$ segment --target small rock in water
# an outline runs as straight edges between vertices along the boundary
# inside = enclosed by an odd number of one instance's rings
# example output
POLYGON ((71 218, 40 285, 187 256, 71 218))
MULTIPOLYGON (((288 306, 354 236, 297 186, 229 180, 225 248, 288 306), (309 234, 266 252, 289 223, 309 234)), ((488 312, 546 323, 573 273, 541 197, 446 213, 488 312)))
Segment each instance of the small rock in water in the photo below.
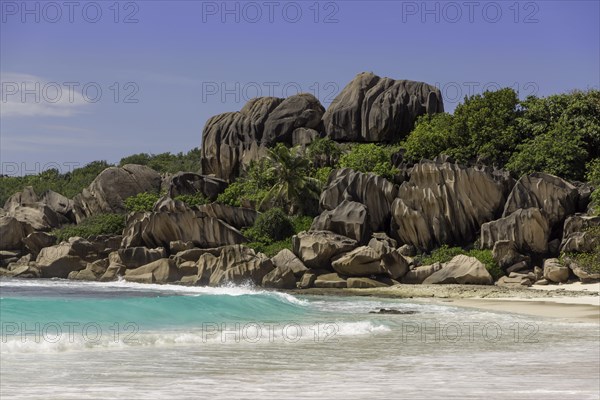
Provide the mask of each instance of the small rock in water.
POLYGON ((379 314, 398 314, 405 315, 414 314, 418 312, 411 310, 404 310, 390 309, 382 308, 376 311, 371 311, 368 313, 379 314))

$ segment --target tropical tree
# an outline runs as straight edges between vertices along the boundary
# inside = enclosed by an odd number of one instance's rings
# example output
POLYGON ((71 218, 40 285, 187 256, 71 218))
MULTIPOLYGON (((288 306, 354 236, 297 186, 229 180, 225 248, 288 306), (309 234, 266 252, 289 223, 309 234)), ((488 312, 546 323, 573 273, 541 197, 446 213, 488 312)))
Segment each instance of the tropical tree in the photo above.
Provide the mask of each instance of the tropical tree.
POLYGON ((259 205, 259 209, 263 210, 270 207, 276 206, 280 206, 290 214, 296 214, 298 213, 309 214, 313 212, 315 208, 315 202, 319 196, 319 183, 317 179, 310 177, 310 161, 301 154, 296 147, 289 149, 282 144, 278 144, 273 148, 269 150, 269 158, 271 162, 270 171, 275 178, 275 182, 259 205))

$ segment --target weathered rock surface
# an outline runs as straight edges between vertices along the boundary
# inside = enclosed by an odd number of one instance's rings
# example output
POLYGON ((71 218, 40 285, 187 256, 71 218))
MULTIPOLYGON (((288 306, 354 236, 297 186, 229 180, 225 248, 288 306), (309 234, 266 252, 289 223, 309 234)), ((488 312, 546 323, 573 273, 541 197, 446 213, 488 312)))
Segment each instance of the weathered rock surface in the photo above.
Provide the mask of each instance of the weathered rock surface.
POLYGON ((567 282, 569 277, 569 267, 562 265, 559 259, 545 259, 543 269, 544 278, 552 282, 560 283, 563 282, 567 282))
POLYGON ((127 248, 119 249, 116 254, 111 254, 111 261, 124 265, 128 269, 134 269, 151 263, 166 257, 166 251, 162 247, 150 249, 145 247, 131 247, 127 248))
POLYGON ((469 284, 484 285, 493 284, 493 279, 485 267, 485 265, 475 258, 464 255, 459 255, 454 257, 451 261, 443 265, 441 269, 428 276, 423 282, 423 284, 469 284))
POLYGON ((178 268, 175 264, 174 260, 164 258, 152 262, 146 265, 133 269, 126 270, 124 278, 129 281, 144 283, 162 283, 175 282, 181 278, 178 268))
POLYGON ((186 242, 178 240, 176 241, 171 241, 169 244, 169 250, 170 254, 174 255, 180 252, 193 249, 195 247, 194 246, 193 242, 188 241, 186 242))
POLYGON ((48 231, 59 226, 63 223, 68 222, 65 217, 62 216, 54 211, 48 206, 40 202, 23 205, 13 206, 8 212, 7 215, 13 217, 24 224, 28 225, 30 227, 29 231, 48 231))
POLYGON ((550 233, 550 227, 545 213, 537 208, 530 208, 517 210, 508 216, 491 222, 485 223, 481 226, 481 244, 482 248, 492 249, 495 243, 502 240, 512 241, 515 245, 517 251, 523 253, 533 252, 534 253, 542 254, 547 252, 548 240, 550 233))
POLYGON ((351 277, 347 279, 347 288, 369 288, 386 287, 390 285, 388 285, 382 282, 373 279, 367 278, 361 278, 351 277))
POLYGON ((533 282, 526 276, 520 276, 514 277, 502 276, 495 284, 500 287, 513 288, 519 288, 532 286, 533 282))
POLYGON ((255 160, 266 154, 265 146, 270 146, 278 142, 292 144, 292 133, 298 128, 316 128, 320 126, 324 109, 317 99, 309 94, 300 94, 284 99, 269 97, 255 98, 246 103, 240 111, 221 114, 210 118, 204 127, 201 159, 203 173, 227 180, 232 180, 250 161, 255 160))
POLYGON ((330 273, 328 274, 323 274, 318 276, 314 282, 314 286, 318 288, 347 288, 347 281, 337 273, 330 273))
POLYGON ((366 276, 384 273, 384 271, 381 266, 381 254, 369 246, 361 246, 348 253, 342 255, 332 262, 332 266, 335 271, 342 275, 351 276, 366 276))
POLYGON ((402 277, 401 282, 407 284, 422 284, 424 280, 434 273, 442 268, 442 264, 438 263, 434 263, 434 264, 422 266, 415 267, 411 269, 402 277))
POLYGON ((210 203, 212 204, 201 205, 196 207, 197 210, 207 216, 219 219, 236 228, 239 229, 246 227, 252 226, 259 214, 256 210, 250 208, 240 207, 235 207, 218 203, 210 203))
POLYGON ((49 190, 42 194, 41 202, 45 204, 51 209, 58 214, 62 215, 66 218, 71 222, 75 222, 75 216, 73 210, 74 205, 73 200, 69 199, 65 196, 51 190, 49 190))
POLYGON ((251 282, 257 285, 262 284, 264 277, 275 268, 271 260, 261 253, 256 253, 253 249, 240 245, 234 245, 217 248, 213 254, 208 252, 200 256, 198 260, 198 283, 204 285, 217 286, 228 283, 240 284, 251 282))
POLYGON ((369 237, 370 231, 368 221, 368 214, 367 209, 363 204, 356 202, 345 200, 332 211, 325 211, 315 218, 311 226, 311 230, 316 231, 330 231, 355 240, 359 243, 365 243, 369 237))
POLYGON ((560 252, 594 252, 600 245, 600 234, 594 232, 594 230, 600 229, 600 216, 576 215, 568 218, 565 222, 563 232, 563 239, 560 246, 560 252))
POLYGON ((296 277, 301 277, 308 269, 296 255, 291 251, 287 249, 283 249, 276 255, 271 259, 275 267, 283 269, 287 268, 291 270, 296 277))
POLYGON ((288 267, 282 267, 278 266, 266 275, 264 277, 262 281, 262 286, 267 288, 284 289, 292 289, 296 288, 296 284, 297 280, 292 270, 288 267))
POLYGON ((68 276, 68 278, 73 280, 92 281, 97 281, 105 274, 108 267, 109 263, 108 259, 102 259, 92 263, 88 263, 85 269, 78 271, 72 271, 68 276))
POLYGON ((368 213, 368 222, 371 230, 375 232, 380 231, 388 231, 390 222, 391 212, 391 206, 398 193, 398 186, 390 182, 382 177, 371 173, 367 174, 355 171, 351 169, 346 168, 337 170, 330 175, 328 182, 320 197, 320 208, 323 210, 333 210, 345 201, 351 201, 361 203, 366 206, 368 213))
POLYGON ((155 212, 143 214, 129 220, 123 238, 122 247, 128 247, 143 246, 151 248, 160 247, 168 247, 171 241, 191 241, 197 247, 210 248, 233 244, 244 243, 248 241, 238 230, 218 219, 206 216, 202 213, 190 210, 183 212, 155 212))
POLYGON ((77 221, 79 222, 86 217, 103 213, 125 213, 125 209, 124 200, 142 192, 147 192, 158 193, 161 185, 161 177, 159 173, 148 167, 139 165, 128 164, 122 167, 111 167, 106 169, 99 174, 90 185, 73 199, 74 205, 74 211, 77 221))
POLYGON ((538 208, 544 211, 547 216, 551 228, 556 224, 562 224, 566 217, 573 214, 577 211, 579 198, 579 193, 576 187, 570 183, 556 176, 544 173, 534 173, 520 178, 513 188, 506 202, 503 217, 506 217, 519 209, 538 208))
POLYGON ((45 232, 33 232, 23 239, 23 243, 27 249, 31 252, 32 255, 36 257, 43 248, 52 246, 56 244, 56 237, 45 232))
POLYGON ((414 166, 410 173, 410 180, 399 187, 398 198, 392 203, 393 228, 402 243, 413 245, 426 251, 443 244, 456 245, 472 243, 482 223, 491 221, 501 213, 508 192, 512 183, 511 179, 503 175, 493 173, 487 168, 466 167, 448 163, 422 162, 414 166))
POLYGON ((292 246, 294 254, 299 257, 307 268, 325 269, 330 267, 332 258, 340 254, 348 252, 357 247, 357 241, 350 238, 327 231, 311 231, 307 232, 302 232, 292 237, 292 246))
POLYGON ((514 265, 523 262, 528 265, 529 261, 529 257, 523 255, 518 252, 514 242, 507 240, 500 240, 494 243, 492 252, 492 256, 500 268, 505 269, 509 268, 514 265))
POLYGON ((314 283, 317 277, 317 273, 308 272, 304 274, 303 273, 301 280, 297 283, 297 287, 300 289, 305 289, 310 288, 314 286, 314 283))
POLYGON ((332 139, 340 141, 371 142, 389 142, 401 139, 413 129, 416 118, 421 115, 443 112, 443 105, 441 93, 437 88, 426 83, 403 80, 394 80, 387 78, 381 78, 371 73, 360 73, 352 80, 333 101, 323 116, 325 131, 332 139))
POLYGON ((228 184, 225 180, 189 172, 180 172, 170 177, 168 181, 168 193, 169 197, 174 198, 181 195, 193 195, 200 194, 212 201, 215 201, 219 194, 220 194, 227 188, 228 184))
POLYGON ((319 133, 316 129, 302 128, 296 128, 292 133, 292 146, 305 146, 310 144, 316 139, 320 137, 319 133))
POLYGON ((583 283, 591 283, 600 281, 600 273, 597 269, 594 271, 589 268, 585 268, 576 261, 568 257, 565 257, 565 264, 572 270, 573 274, 579 278, 583 283))
POLYGON ((5 215, 5 216, 0 217, 0 250, 14 250, 21 249, 23 245, 22 241, 28 234, 32 232, 32 228, 29 226, 20 222, 16 219, 10 216, 5 215))

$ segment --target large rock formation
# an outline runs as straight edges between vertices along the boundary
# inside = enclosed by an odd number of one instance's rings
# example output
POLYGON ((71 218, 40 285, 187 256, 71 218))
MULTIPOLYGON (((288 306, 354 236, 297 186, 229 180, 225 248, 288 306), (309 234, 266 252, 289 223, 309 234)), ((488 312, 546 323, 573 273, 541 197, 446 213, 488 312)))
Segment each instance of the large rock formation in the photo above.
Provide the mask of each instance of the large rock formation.
POLYGON ((393 80, 389 78, 381 78, 371 73, 361 73, 356 76, 340 93, 330 105, 323 117, 325 131, 332 139, 341 141, 380 142, 397 141, 407 135, 413 129, 416 118, 421 115, 443 112, 443 104, 440 89, 425 83, 403 80, 393 80))
POLYGON ((550 233, 550 227, 547 217, 544 212, 537 208, 520 209, 505 217, 491 222, 485 223, 481 226, 481 244, 482 248, 492 249, 497 241, 506 240, 514 243, 516 251, 523 253, 534 253, 543 254, 547 252, 548 248, 548 241, 550 233))
POLYGON ((187 172, 179 172, 168 179, 168 193, 169 197, 174 198, 181 195, 192 195, 201 194, 208 199, 212 201, 215 201, 218 195, 222 193, 227 187, 228 185, 226 181, 213 177, 187 172))
POLYGON ((90 185, 74 198, 74 210, 77 221, 78 222, 87 217, 98 214, 105 213, 125 213, 125 209, 124 200, 142 192, 147 192, 158 193, 161 185, 161 177, 159 173, 148 167, 139 165, 128 164, 122 167, 111 167, 106 169, 99 174, 90 185))
POLYGON ((474 284, 487 285, 493 283, 493 278, 482 263, 475 258, 464 255, 459 255, 454 257, 451 261, 443 265, 441 269, 428 276, 423 282, 423 284, 474 284))
POLYGON ((500 214, 513 181, 508 176, 494 173, 486 168, 464 167, 457 164, 429 162, 421 162, 413 167, 410 173, 410 180, 399 187, 398 198, 392 203, 393 228, 401 243, 410 244, 425 250, 446 244, 460 245, 472 242, 481 224, 492 220, 500 214))
POLYGON ((398 186, 392 183, 380 176, 370 173, 361 173, 347 168, 334 171, 330 176, 327 184, 320 197, 320 206, 322 210, 332 210, 339 206, 343 201, 347 200, 361 203, 366 206, 368 213, 368 220, 370 228, 373 232, 382 231, 388 231, 390 222, 392 203, 397 196, 398 190, 398 186))
POLYGON ((292 144, 292 133, 298 128, 318 128, 321 124, 321 118, 325 110, 316 98, 309 94, 300 94, 284 99, 269 97, 263 97, 250 100, 240 111, 221 114, 208 119, 203 131, 202 156, 202 170, 204 174, 213 174, 217 177, 227 180, 232 180, 238 175, 244 165, 266 154, 265 146, 270 146, 278 142, 292 144))
POLYGON ((272 262, 262 253, 257 254, 254 250, 244 246, 238 245, 233 245, 214 249, 214 251, 205 253, 201 255, 197 262, 198 266, 198 275, 196 281, 197 284, 217 286, 229 283, 242 284, 250 282, 258 285, 262 284, 264 277, 275 268, 272 262))
POLYGON ((22 240, 33 231, 31 227, 18 221, 16 218, 6 215, 0 217, 0 250, 17 250, 22 248, 23 246, 22 240))
POLYGON ((600 216, 576 215, 569 218, 565 221, 563 232, 563 238, 560 246, 561 252, 593 252, 600 244, 600 234, 594 231, 600 230, 600 216))
POLYGON ((129 281, 144 283, 162 283, 173 282, 179 280, 181 276, 177 267, 172 259, 159 259, 148 264, 134 269, 126 270, 124 278, 129 281))
POLYGON ((195 207, 198 211, 209 217, 216 218, 227 223, 228 224, 233 226, 238 229, 246 227, 252 226, 258 216, 258 212, 254 209, 241 207, 235 207, 218 203, 212 203, 210 204, 202 205, 195 207))
POLYGON ((140 214, 129 219, 122 242, 123 247, 145 246, 151 248, 161 247, 168 248, 171 241, 190 241, 197 247, 210 248, 247 242, 246 238, 242 235, 240 231, 220 220, 192 210, 188 210, 181 212, 152 212, 140 214))
POLYGON ((502 217, 506 217, 519 209, 536 208, 543 210, 548 217, 548 221, 551 228, 558 224, 562 224, 567 216, 574 214, 578 210, 579 194, 577 187, 566 181, 558 177, 543 173, 534 173, 520 178, 513 188, 506 202, 502 217))
POLYGON ((299 257, 308 268, 325 269, 330 267, 332 258, 340 254, 348 252, 357 247, 357 241, 350 238, 327 231, 311 231, 307 232, 302 232, 292 237, 292 246, 294 254, 299 257))
POLYGON ((311 226, 311 230, 318 231, 330 231, 355 240, 360 243, 364 243, 367 239, 369 235, 368 214, 366 207, 360 203, 345 200, 333 210, 329 211, 325 211, 319 216, 315 218, 311 226))

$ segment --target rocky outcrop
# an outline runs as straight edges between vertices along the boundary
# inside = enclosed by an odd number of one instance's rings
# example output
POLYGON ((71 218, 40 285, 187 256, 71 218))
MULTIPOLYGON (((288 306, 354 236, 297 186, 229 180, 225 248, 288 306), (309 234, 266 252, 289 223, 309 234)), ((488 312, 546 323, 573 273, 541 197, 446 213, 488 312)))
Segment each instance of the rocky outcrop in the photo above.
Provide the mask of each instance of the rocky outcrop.
POLYGON ((392 226, 401 243, 409 244, 424 250, 428 250, 444 244, 457 245, 472 243, 481 224, 495 219, 501 212, 512 183, 511 179, 505 175, 495 174, 487 168, 466 167, 448 163, 422 162, 414 166, 410 172, 410 180, 399 187, 398 198, 392 203, 392 226))
POLYGON ((566 181, 556 176, 544 173, 534 173, 520 178, 513 188, 506 202, 503 214, 503 218, 520 209, 538 208, 544 211, 547 216, 551 228, 558 224, 562 224, 567 216, 574 214, 578 210, 579 194, 577 187, 566 181))
POLYGON ((213 177, 187 172, 180 172, 170 177, 168 181, 168 193, 169 197, 174 198, 181 195, 194 195, 199 194, 214 202, 219 195, 227 188, 228 184, 226 181, 213 177))
POLYGON ((161 185, 161 177, 159 173, 148 167, 139 165, 128 164, 122 167, 111 167, 106 169, 99 174, 90 185, 74 198, 74 212, 78 222, 89 216, 105 213, 125 213, 125 207, 124 200, 142 192, 147 192, 158 193, 161 185))
POLYGON ((52 246, 56 244, 56 237, 47 233, 43 232, 33 232, 23 239, 23 243, 35 258, 43 248, 52 246))
POLYGON ((317 276, 314 282, 314 286, 318 288, 347 288, 347 280, 338 274, 336 273, 327 273, 329 274, 324 274, 317 276))
POLYGON ((318 131, 314 129, 304 128, 296 128, 292 133, 292 146, 306 146, 313 142, 316 139, 320 137, 320 135, 318 131))
POLYGON ((403 80, 393 80, 389 78, 381 78, 371 73, 361 73, 352 80, 333 101, 323 116, 323 121, 326 134, 333 139, 339 141, 370 142, 387 142, 398 141, 407 135, 413 129, 416 118, 421 115, 443 112, 443 104, 440 90, 435 87, 425 83, 403 80))
POLYGON ((537 208, 530 208, 525 210, 521 209, 514 212, 508 216, 491 222, 485 223, 481 226, 481 244, 482 248, 492 249, 495 243, 502 240, 507 240, 513 242, 518 252, 523 253, 531 253, 543 254, 547 252, 548 246, 548 240, 550 233, 550 228, 547 217, 544 212, 537 208))
POLYGON ((403 277, 401 280, 402 283, 409 284, 421 284, 427 278, 434 273, 442 268, 442 264, 438 263, 433 263, 435 264, 420 266, 412 267, 403 277))
POLYGON ((301 277, 308 269, 296 255, 291 251, 287 249, 283 249, 276 255, 271 259, 273 263, 276 268, 285 269, 290 269, 296 277, 301 277))
POLYGON ((323 210, 333 210, 345 201, 351 201, 361 203, 365 206, 368 211, 368 221, 370 229, 374 232, 389 230, 392 203, 397 196, 398 190, 398 186, 392 183, 380 176, 370 173, 368 174, 355 171, 351 169, 345 168, 333 172, 330 176, 327 184, 320 197, 320 208, 323 210))
POLYGON ((262 286, 267 288, 282 289, 292 289, 296 288, 296 277, 291 269, 292 268, 278 266, 266 275, 264 277, 262 281, 262 286))
POLYGON ((362 246, 338 257, 332 262, 332 266, 335 271, 342 275, 351 276, 367 276, 384 274, 394 279, 398 279, 408 272, 408 263, 400 253, 393 249, 388 249, 383 251, 379 251, 370 246, 362 246))
POLYGON ((594 252, 600 244, 600 234, 594 231, 600 230, 600 216, 576 215, 569 218, 565 221, 563 232, 563 238, 560 247, 561 252, 594 252))
POLYGON ((359 243, 365 243, 369 235, 368 214, 367 209, 363 204, 356 202, 345 200, 334 209, 330 211, 325 211, 319 216, 315 218, 311 226, 311 230, 318 231, 330 231, 355 240, 359 243))
POLYGON ((264 277, 275 268, 272 262, 262 253, 256 253, 253 249, 240 245, 234 245, 221 247, 212 252, 201 255, 197 262, 198 266, 198 275, 196 281, 197 284, 204 285, 217 286, 229 283, 240 284, 251 282, 257 285, 262 284, 264 277))
POLYGON ((382 282, 373 279, 367 278, 361 278, 351 277, 347 279, 347 288, 369 288, 386 287, 390 285, 388 285, 382 282))
POLYGON ((559 259, 547 259, 544 261, 543 272, 543 277, 547 280, 552 282, 559 283, 567 282, 569 277, 569 268, 561 263, 559 259))
POLYGON ((256 210, 250 208, 240 207, 235 207, 218 203, 210 203, 212 204, 201 205, 196 207, 196 210, 209 217, 217 218, 238 229, 246 227, 252 226, 259 214, 256 210))
POLYGON ((201 159, 203 173, 227 180, 232 180, 237 176, 244 166, 266 154, 265 147, 280 142, 292 145, 292 133, 299 128, 318 128, 321 124, 321 118, 325 110, 316 98, 309 94, 299 94, 285 99, 270 97, 264 97, 252 99, 238 112, 232 112, 218 115, 209 119, 204 127, 201 159))
POLYGON ((97 281, 105 274, 107 269, 109 265, 109 259, 101 259, 103 260, 98 260, 92 263, 88 263, 85 269, 78 271, 72 271, 67 277, 72 280, 91 281, 97 281))
POLYGON ((148 264, 134 269, 129 269, 125 271, 125 280, 141 283, 162 283, 175 282, 181 278, 179 271, 173 259, 159 259, 148 264))
POLYGON ((22 248, 23 246, 22 240, 32 231, 31 227, 18 221, 16 218, 6 215, 0 217, 0 250, 17 250, 22 248))
POLYGON ((493 284, 493 278, 485 267, 485 265, 475 258, 464 255, 459 255, 443 265, 441 269, 428 276, 423 282, 423 284, 465 284, 486 285, 493 284))
POLYGON ((129 247, 120 249, 115 253, 111 254, 110 258, 111 262, 122 264, 128 269, 134 269, 151 263, 166 257, 166 251, 162 247, 150 249, 145 247, 129 247))
POLYGON ((309 268, 323 269, 331 267, 331 260, 337 255, 348 252, 357 247, 357 241, 329 231, 311 231, 307 232, 302 232, 292 237, 292 246, 294 254, 309 268))
POLYGON ((519 253, 514 242, 507 240, 501 240, 494 243, 492 252, 492 256, 494 260, 500 268, 505 269, 509 268, 517 264, 522 263, 529 264, 529 257, 526 256, 519 253))
POLYGON ((73 200, 69 199, 61 194, 53 191, 49 190, 42 195, 41 202, 45 204, 51 209, 58 214, 62 215, 70 222, 75 222, 75 217, 73 208, 74 206, 73 200))
POLYGON ((143 246, 151 248, 162 247, 168 248, 170 242, 179 240, 184 241, 191 241, 197 247, 210 248, 233 244, 246 243, 247 239, 235 228, 216 218, 206 216, 202 213, 190 210, 183 212, 154 212, 141 214, 129 220, 123 238, 122 247, 130 247, 143 246))

